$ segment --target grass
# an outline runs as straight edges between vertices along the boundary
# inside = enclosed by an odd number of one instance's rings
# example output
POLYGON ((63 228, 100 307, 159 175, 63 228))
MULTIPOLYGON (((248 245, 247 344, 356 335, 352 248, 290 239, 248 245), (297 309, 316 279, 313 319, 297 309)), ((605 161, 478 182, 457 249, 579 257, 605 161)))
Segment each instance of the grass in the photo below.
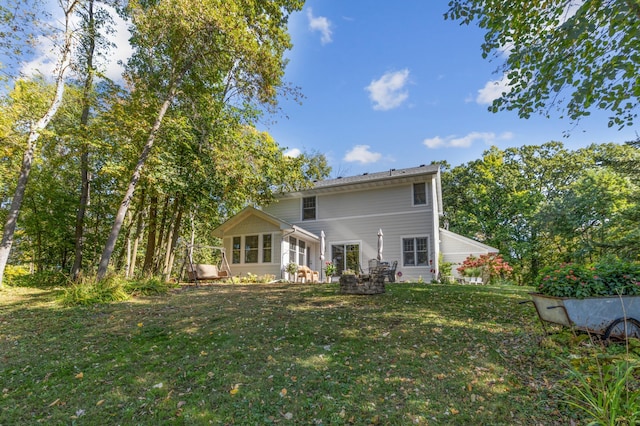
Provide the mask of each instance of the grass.
POLYGON ((60 290, 11 287, 0 292, 0 425, 33 424, 271 424, 455 424, 496 425, 567 424, 580 421, 558 402, 560 393, 554 386, 562 367, 550 359, 548 346, 557 346, 552 353, 565 351, 562 344, 541 345, 542 331, 532 305, 518 303, 528 299, 527 288, 504 286, 473 286, 406 284, 387 285, 387 294, 375 296, 346 296, 337 294, 337 285, 268 284, 218 285, 184 288, 168 295, 137 297, 125 302, 100 305, 66 307, 56 302, 60 290))

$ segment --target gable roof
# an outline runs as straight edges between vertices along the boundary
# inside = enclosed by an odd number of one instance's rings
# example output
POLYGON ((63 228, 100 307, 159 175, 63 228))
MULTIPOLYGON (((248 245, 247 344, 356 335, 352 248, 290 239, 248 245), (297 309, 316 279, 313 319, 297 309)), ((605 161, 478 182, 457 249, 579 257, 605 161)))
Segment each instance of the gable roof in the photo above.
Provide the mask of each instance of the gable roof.
POLYGON ((316 189, 350 185, 363 183, 382 182, 392 182, 412 177, 416 177, 429 174, 438 174, 440 170, 440 166, 436 163, 431 165, 422 165, 417 167, 402 169, 391 169, 387 171, 371 173, 365 173, 360 175, 345 177, 341 177, 314 182, 313 188, 316 189))
POLYGON ((320 237, 298 226, 292 224, 263 211, 250 206, 248 206, 237 214, 233 216, 213 230, 212 233, 215 237, 223 238, 227 230, 231 229, 249 217, 254 216, 278 226, 283 233, 316 241, 320 241, 320 237))
POLYGON ((488 252, 489 253, 499 253, 498 249, 485 244, 473 239, 464 236, 442 228, 439 229, 441 238, 448 237, 459 241, 469 246, 478 248, 479 250, 488 252))
POLYGON ((440 179, 440 164, 423 165, 417 167, 401 169, 392 169, 383 172, 365 173, 360 175, 315 181, 310 188, 298 191, 288 192, 276 195, 276 198, 290 198, 334 192, 348 191, 364 189, 397 184, 418 182, 423 181, 424 176, 435 175, 437 204, 438 214, 443 215, 441 180, 440 179))

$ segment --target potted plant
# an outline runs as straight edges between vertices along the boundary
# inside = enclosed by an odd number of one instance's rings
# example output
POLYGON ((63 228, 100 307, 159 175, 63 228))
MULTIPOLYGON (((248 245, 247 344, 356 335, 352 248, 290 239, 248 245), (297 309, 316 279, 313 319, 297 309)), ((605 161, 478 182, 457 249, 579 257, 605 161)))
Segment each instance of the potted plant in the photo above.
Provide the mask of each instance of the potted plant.
POLYGON ((330 282, 331 278, 335 273, 337 268, 336 267, 332 262, 328 261, 325 264, 325 268, 324 268, 327 281, 328 282, 330 282))
POLYGON ((286 265, 286 272, 288 273, 289 281, 295 281, 295 274, 296 274, 298 270, 298 266, 296 263, 292 262, 286 265))
POLYGON ((569 263, 543 269, 537 278, 536 285, 537 292, 530 293, 541 320, 602 334, 607 338, 611 335, 627 336, 637 334, 640 338, 640 262, 627 262, 615 259, 607 259, 592 265, 581 265, 569 263))

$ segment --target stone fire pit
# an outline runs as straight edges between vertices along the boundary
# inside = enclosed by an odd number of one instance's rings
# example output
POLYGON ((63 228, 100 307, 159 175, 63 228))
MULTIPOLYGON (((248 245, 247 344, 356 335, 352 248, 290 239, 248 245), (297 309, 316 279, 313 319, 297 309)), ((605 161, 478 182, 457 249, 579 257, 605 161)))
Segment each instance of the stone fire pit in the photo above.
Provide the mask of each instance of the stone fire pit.
POLYGON ((339 293, 344 294, 352 294, 365 295, 380 294, 385 292, 384 275, 367 275, 363 276, 349 275, 341 275, 339 283, 340 283, 339 293))

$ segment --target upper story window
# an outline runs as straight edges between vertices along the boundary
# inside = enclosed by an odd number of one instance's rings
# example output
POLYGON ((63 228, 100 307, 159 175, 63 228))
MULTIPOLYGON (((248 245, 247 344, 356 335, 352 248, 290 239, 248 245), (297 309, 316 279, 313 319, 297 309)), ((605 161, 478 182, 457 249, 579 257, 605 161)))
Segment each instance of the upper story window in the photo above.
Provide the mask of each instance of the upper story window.
POLYGON ((413 206, 422 205, 426 205, 427 203, 426 183, 423 182, 419 183, 413 183, 413 206))
POLYGON ((315 195, 310 197, 304 197, 302 200, 302 220, 316 220, 316 199, 315 195))

